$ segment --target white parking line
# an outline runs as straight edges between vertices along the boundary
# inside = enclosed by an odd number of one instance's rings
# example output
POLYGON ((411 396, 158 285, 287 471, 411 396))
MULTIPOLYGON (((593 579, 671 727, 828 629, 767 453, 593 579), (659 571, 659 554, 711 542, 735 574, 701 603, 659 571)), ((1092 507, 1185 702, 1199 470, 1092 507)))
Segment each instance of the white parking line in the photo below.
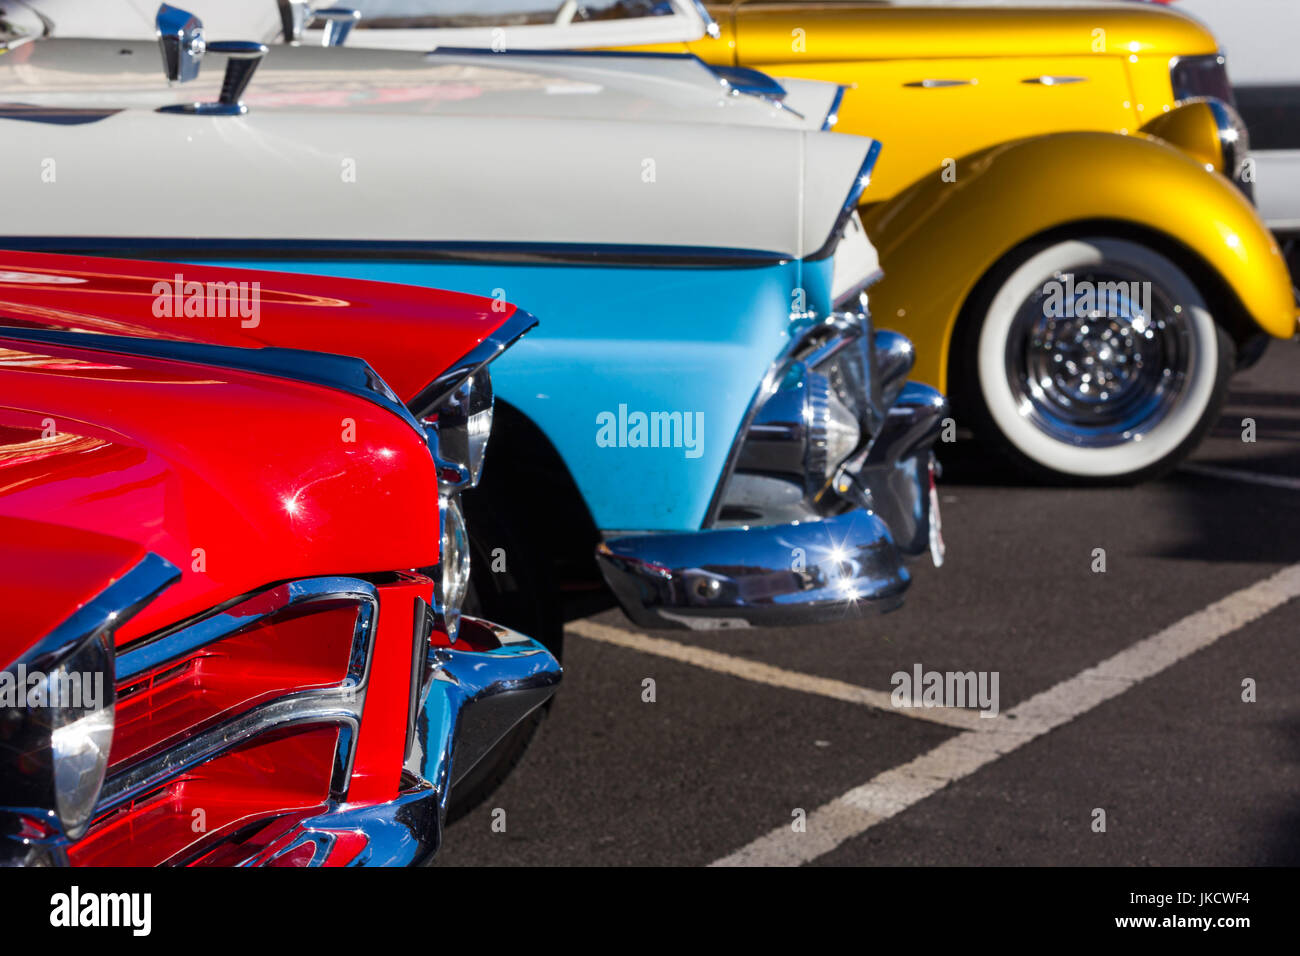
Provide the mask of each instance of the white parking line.
POLYGON ((906 764, 884 772, 807 814, 805 832, 795 832, 788 822, 711 865, 717 866, 796 865, 811 861, 1018 748, 1054 730, 1300 595, 1300 567, 1299 563, 1228 596, 1020 704, 997 719, 977 723, 975 728, 952 738, 906 764))
POLYGON ((966 730, 995 721, 980 718, 978 711, 966 709, 914 707, 900 708, 893 705, 890 692, 871 689, 841 681, 786 670, 762 663, 664 639, 631 632, 581 619, 566 625, 567 631, 585 638, 693 665, 719 673, 774 687, 815 694, 841 701, 880 709, 894 714, 966 730))
POLYGON ((1179 470, 1203 476, 1256 484, 1290 490, 1300 491, 1300 479, 1288 477, 1195 463, 1181 465, 1179 470))

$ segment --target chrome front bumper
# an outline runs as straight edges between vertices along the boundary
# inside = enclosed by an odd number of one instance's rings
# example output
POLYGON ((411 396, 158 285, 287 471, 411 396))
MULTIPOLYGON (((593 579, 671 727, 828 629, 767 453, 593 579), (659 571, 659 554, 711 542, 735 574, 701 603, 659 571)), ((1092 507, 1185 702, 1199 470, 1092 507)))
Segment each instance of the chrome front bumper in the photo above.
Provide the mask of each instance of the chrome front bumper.
POLYGON ((599 545, 597 556, 603 575, 629 617, 641 626, 690 628, 702 630, 804 623, 845 618, 867 608, 888 609, 898 606, 910 579, 887 527, 880 518, 862 508, 830 519, 773 526, 708 530, 694 533, 631 536, 612 539, 599 545))
POLYGON ((848 510, 824 518, 775 525, 720 528, 695 532, 633 535, 609 538, 596 549, 602 574, 629 617, 640 626, 704 630, 826 622, 897 608, 910 581, 903 557, 931 551, 937 564, 942 560, 931 449, 949 409, 945 397, 928 387, 911 382, 902 388, 871 442, 842 466, 834 486, 848 510))

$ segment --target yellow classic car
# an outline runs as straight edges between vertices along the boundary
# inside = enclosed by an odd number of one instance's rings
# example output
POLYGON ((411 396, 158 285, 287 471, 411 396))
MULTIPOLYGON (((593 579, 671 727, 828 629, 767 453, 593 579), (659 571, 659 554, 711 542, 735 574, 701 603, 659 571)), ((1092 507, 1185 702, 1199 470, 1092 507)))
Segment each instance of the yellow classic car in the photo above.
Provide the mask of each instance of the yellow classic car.
MULTIPOLYGON (((869 135, 885 145, 863 198, 862 219, 886 275, 869 293, 876 323, 902 331, 917 344, 916 378, 952 394, 959 422, 991 438, 1027 471, 1077 481, 1133 481, 1162 473, 1188 454, 1216 419, 1232 371, 1258 357, 1267 338, 1296 334, 1296 300, 1284 256, 1250 202, 1253 165, 1216 39, 1196 20, 1154 4, 873 2, 869 0, 742 0, 711 6, 687 0, 350 0, 348 45, 429 49, 436 46, 488 47, 504 54, 537 49, 629 50, 694 54, 717 69, 722 82, 782 99, 753 69, 775 77, 833 81, 844 88, 831 117, 839 131, 869 135)), ((288 41, 316 42, 342 39, 327 0, 280 0, 280 34, 288 41)), ((239 21, 238 9, 253 6, 269 21, 268 0, 223 0, 211 10, 239 21)), ((106 17, 114 3, 94 4, 95 17, 106 17)))
POLYGON ((1296 333, 1295 296, 1282 253, 1249 201, 1253 169, 1215 37, 1194 19, 1160 8, 1141 6, 1000 6, 739 0, 711 10, 720 34, 680 45, 712 63, 756 68, 774 76, 830 80, 845 85, 836 130, 869 134, 885 144, 862 209, 866 230, 878 248, 885 277, 870 293, 875 320, 911 336, 917 347, 917 377, 952 393, 958 418, 994 439, 1028 470, 1080 480, 1136 480, 1162 473, 1187 455, 1214 422, 1234 368, 1258 357, 1267 335, 1285 338, 1296 333))

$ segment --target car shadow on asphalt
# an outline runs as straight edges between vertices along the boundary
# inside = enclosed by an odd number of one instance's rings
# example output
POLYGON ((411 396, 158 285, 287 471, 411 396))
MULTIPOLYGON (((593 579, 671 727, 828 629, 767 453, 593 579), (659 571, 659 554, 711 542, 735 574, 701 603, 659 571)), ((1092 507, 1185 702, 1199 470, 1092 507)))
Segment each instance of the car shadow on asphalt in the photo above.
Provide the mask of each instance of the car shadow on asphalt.
POLYGON ((1018 469, 995 447, 982 439, 959 434, 957 441, 945 443, 940 442, 935 445, 936 455, 942 468, 940 479, 941 485, 960 485, 982 487, 1007 487, 1011 488, 1040 487, 1041 484, 1018 469))
MULTIPOLYGON (((1181 516, 1176 540, 1150 552, 1152 556, 1204 561, 1209 563, 1250 562, 1269 564, 1290 564, 1300 561, 1300 496, 1293 490, 1256 485, 1189 473, 1177 473, 1159 483, 1159 487, 1174 498, 1173 506, 1181 516)), ((1251 460, 1252 470, 1277 474, 1288 474, 1273 465, 1275 458, 1251 460)), ((1242 461, 1199 460, 1197 464, 1241 468, 1242 461)), ((1293 460, 1288 456, 1278 456, 1282 461, 1293 460)))
MULTIPOLYGON (((1263 865, 1300 867, 1300 801, 1289 810, 1279 815, 1278 823, 1273 829, 1273 834, 1263 854, 1263 865)), ((1281 722, 1284 740, 1289 741, 1291 749, 1283 759, 1291 763, 1300 762, 1300 717, 1291 717, 1281 722)))

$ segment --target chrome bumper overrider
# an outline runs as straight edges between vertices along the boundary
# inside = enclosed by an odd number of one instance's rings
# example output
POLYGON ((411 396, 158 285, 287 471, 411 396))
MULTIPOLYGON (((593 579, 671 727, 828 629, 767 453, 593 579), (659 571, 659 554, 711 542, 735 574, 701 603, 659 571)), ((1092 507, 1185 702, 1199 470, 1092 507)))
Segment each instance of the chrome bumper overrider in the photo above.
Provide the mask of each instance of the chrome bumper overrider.
MULTIPOLYGON (((838 492, 870 509, 886 522, 898 547, 907 555, 917 555, 934 548, 937 514, 932 512, 933 458, 931 450, 949 410, 948 400, 934 388, 908 381, 890 408, 878 434, 870 444, 843 465, 835 483, 838 492)), ((935 563, 941 563, 942 553, 934 553, 935 563)))
POLYGON ((544 646, 522 634, 484 620, 463 616, 456 646, 435 648, 430 654, 413 744, 403 777, 408 785, 395 801, 375 806, 335 809, 303 821, 254 864, 267 863, 310 842, 317 846, 311 866, 325 863, 339 834, 362 834, 367 844, 347 865, 356 866, 417 866, 430 860, 438 850, 449 791, 518 723, 551 697, 561 680, 561 666, 544 646))
POLYGON ((463 615, 459 639, 454 647, 433 650, 417 721, 415 740, 406 768, 418 773, 438 790, 444 808, 448 794, 508 732, 551 697, 561 680, 562 670, 556 659, 542 644, 511 629, 463 615))
POLYGON ((929 387, 910 382, 902 388, 871 442, 842 466, 833 484, 849 510, 823 518, 776 525, 719 528, 694 532, 633 535, 609 538, 598 547, 597 560, 604 576, 628 616, 640 626, 706 629, 815 623, 897 608, 910 580, 902 559, 931 549, 939 562, 937 515, 932 509, 933 443, 949 410, 945 397, 929 387))

